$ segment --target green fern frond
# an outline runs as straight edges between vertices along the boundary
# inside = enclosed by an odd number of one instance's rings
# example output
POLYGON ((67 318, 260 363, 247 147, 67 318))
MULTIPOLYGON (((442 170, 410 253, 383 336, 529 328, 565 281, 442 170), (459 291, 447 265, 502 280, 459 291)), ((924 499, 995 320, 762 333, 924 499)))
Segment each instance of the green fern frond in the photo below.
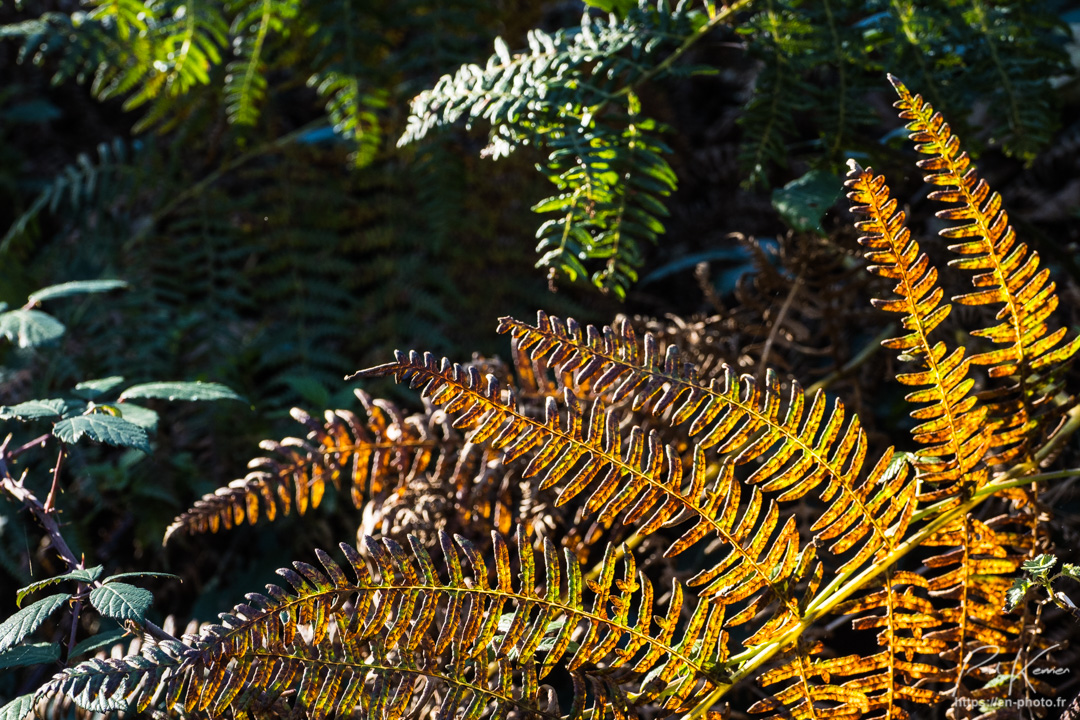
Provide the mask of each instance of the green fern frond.
POLYGON ((138 169, 131 161, 131 156, 142 148, 140 143, 133 143, 131 148, 119 138, 110 143, 101 143, 97 146, 98 158, 96 164, 87 154, 80 154, 74 164, 69 165, 48 185, 44 188, 28 209, 17 218, 0 242, 0 252, 4 252, 14 240, 24 234, 36 218, 44 211, 54 214, 62 207, 77 210, 103 197, 108 198, 121 193, 134 182, 139 173, 138 169))
POLYGON ((496 39, 495 52, 485 66, 465 65, 413 99, 407 127, 398 144, 418 141, 436 129, 462 121, 468 124, 482 120, 491 125, 487 154, 497 158, 530 143, 551 150, 543 172, 560 193, 535 205, 535 212, 558 214, 537 230, 539 267, 547 267, 573 281, 590 276, 589 264, 602 266, 590 274, 594 286, 623 298, 643 261, 641 244, 654 241, 665 230, 659 219, 668 213, 661 199, 675 190, 675 174, 661 154, 669 150, 651 136, 660 130, 656 123, 643 115, 634 89, 641 83, 672 73, 671 63, 688 44, 735 11, 728 7, 702 26, 693 24, 688 6, 681 4, 674 9, 643 2, 620 19, 613 16, 606 21, 585 12, 579 29, 568 29, 552 34, 533 29, 528 35, 528 51, 513 54, 503 40, 496 39))

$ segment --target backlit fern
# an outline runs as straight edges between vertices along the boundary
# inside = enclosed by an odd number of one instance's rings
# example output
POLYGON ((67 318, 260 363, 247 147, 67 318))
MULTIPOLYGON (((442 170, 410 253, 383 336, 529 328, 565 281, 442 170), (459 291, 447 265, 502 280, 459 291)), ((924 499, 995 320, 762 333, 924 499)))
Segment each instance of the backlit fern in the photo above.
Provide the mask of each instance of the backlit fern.
MULTIPOLYGON (((76 664, 2 712, 13 719, 57 693, 93 710, 166 710, 187 717, 357 714, 386 718, 421 713, 472 718, 515 715, 557 718, 664 716, 700 718, 719 709, 743 681, 757 680, 764 694, 747 711, 786 717, 906 717, 910 709, 951 699, 960 715, 969 700, 1001 701, 1025 690, 996 679, 1026 672, 1038 641, 1031 616, 1003 613, 1008 578, 1035 549, 1037 522, 1023 489, 1080 426, 1080 410, 1057 376, 1079 346, 1051 328, 1055 286, 1036 271, 1037 257, 1013 236, 997 200, 973 174, 939 116, 894 79, 914 140, 935 156, 923 163, 943 200, 978 197, 946 216, 986 222, 988 240, 967 240, 958 265, 990 270, 960 302, 979 307, 1011 303, 984 337, 998 345, 971 355, 935 334, 950 311, 934 266, 911 236, 883 179, 853 163, 848 184, 872 272, 896 281, 895 296, 875 302, 899 315, 906 334, 884 342, 909 365, 897 378, 912 389, 915 454, 873 450, 859 419, 841 404, 768 372, 762 382, 724 365, 705 381, 674 347, 635 333, 628 324, 599 328, 540 314, 535 325, 504 317, 498 329, 513 339, 517 380, 482 360, 466 366, 412 351, 355 376, 364 379, 390 376, 419 390, 430 406, 412 421, 364 396, 366 423, 339 410, 301 440, 268 444, 276 457, 178 518, 169 532, 210 530, 296 507, 315 507, 328 481, 350 489, 354 502, 390 497, 422 477, 467 467, 452 492, 464 493, 481 468, 509 473, 575 515, 564 544, 505 504, 517 531, 500 521, 464 538, 435 532, 441 561, 418 536, 343 544, 344 565, 319 550, 319 567, 300 562, 280 572, 290 589, 271 585, 196 634, 146 645, 138 656, 76 664), (878 648, 852 654, 836 653, 814 629, 843 615, 878 648), (1038 417, 1004 428, 997 415, 1006 402, 1038 408, 1038 417), (974 392, 977 367, 989 367, 986 389, 974 392), (660 549, 647 566, 639 555, 643 542, 660 549), (989 519, 972 512, 986 502, 999 514, 989 519), (655 567, 671 570, 660 593, 655 567), (634 532, 624 545, 614 541, 625 527, 634 532)), ((965 227, 943 229, 945 237, 980 237, 965 227)))

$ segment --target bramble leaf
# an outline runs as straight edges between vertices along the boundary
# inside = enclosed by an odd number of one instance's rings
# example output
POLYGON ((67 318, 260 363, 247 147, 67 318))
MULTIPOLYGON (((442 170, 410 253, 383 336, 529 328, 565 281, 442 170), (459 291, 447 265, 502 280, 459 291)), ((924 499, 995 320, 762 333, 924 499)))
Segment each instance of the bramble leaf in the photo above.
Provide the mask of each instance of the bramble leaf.
POLYGON ((22 600, 28 595, 42 588, 67 580, 73 580, 79 582, 91 582, 97 579, 100 575, 102 571, 102 565, 89 568, 82 568, 57 576, 38 581, 24 587, 17 591, 16 600, 17 606, 21 606, 22 600))
POLYGON ((37 305, 44 301, 54 299, 72 296, 78 294, 101 293, 128 287, 128 283, 124 281, 115 279, 102 279, 100 280, 76 281, 50 286, 39 290, 31 294, 28 298, 29 305, 37 305))
POLYGON ((53 427, 53 434, 66 443, 75 443, 85 435, 95 441, 119 447, 128 447, 140 450, 149 454, 151 450, 146 432, 142 427, 121 417, 99 413, 64 419, 53 427))
POLYGON ((67 593, 60 593, 42 599, 20 610, 0 624, 0 651, 5 650, 19 643, 42 624, 49 616, 67 602, 72 596, 67 593))
POLYGON ((153 595, 149 590, 118 582, 105 584, 94 589, 90 594, 90 602, 102 615, 119 620, 133 620, 137 622, 143 622, 146 610, 152 605, 153 595))
POLYGON ((120 402, 137 398, 148 398, 165 399, 171 401, 197 401, 230 400, 244 401, 244 399, 226 386, 219 383, 197 381, 199 382, 155 382, 136 385, 129 388, 120 395, 120 402))
POLYGON ((59 339, 66 331, 65 326, 50 315, 36 310, 24 310, 20 309, 6 312, 0 314, 0 334, 16 344, 21 348, 28 348, 41 346, 59 339))

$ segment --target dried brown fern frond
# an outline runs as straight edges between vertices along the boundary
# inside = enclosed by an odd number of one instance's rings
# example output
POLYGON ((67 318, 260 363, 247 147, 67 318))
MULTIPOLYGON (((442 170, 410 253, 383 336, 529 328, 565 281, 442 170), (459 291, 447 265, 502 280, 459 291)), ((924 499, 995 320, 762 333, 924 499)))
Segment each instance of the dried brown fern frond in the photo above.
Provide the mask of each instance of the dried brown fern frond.
POLYGON ((912 95, 899 79, 888 76, 899 95, 900 118, 909 120, 910 137, 920 153, 932 156, 917 163, 926 172, 925 181, 942 189, 930 193, 930 198, 953 206, 936 214, 943 219, 962 222, 939 232, 946 239, 963 241, 949 247, 961 257, 950 262, 953 267, 977 272, 972 281, 976 291, 953 298, 956 303, 974 306, 997 305, 996 325, 972 331, 972 335, 990 340, 1000 347, 972 356, 972 363, 987 366, 991 378, 1014 378, 1014 384, 996 395, 990 409, 994 421, 992 441, 997 461, 1003 464, 1028 452, 1031 438, 1038 435, 1038 427, 1051 424, 1060 413, 1047 406, 1059 387, 1061 370, 1080 348, 1080 336, 1063 343, 1068 328, 1050 329, 1049 319, 1059 302, 1048 268, 1040 268, 1040 256, 1017 239, 999 193, 991 191, 987 183, 979 177, 948 123, 919 95, 912 95))
POLYGON ((261 516, 272 522, 279 514, 288 515, 294 507, 299 515, 320 504, 328 482, 340 491, 345 490, 358 508, 369 498, 385 498, 388 494, 406 486, 419 475, 432 470, 461 445, 430 411, 406 417, 393 403, 374 399, 359 390, 358 396, 365 410, 366 422, 346 410, 327 411, 324 424, 317 422, 302 410, 294 409, 291 414, 309 430, 306 438, 287 438, 280 442, 264 441, 260 447, 274 454, 252 460, 252 472, 196 502, 192 508, 174 520, 165 533, 165 541, 179 531, 190 533, 212 532, 244 523, 255 524, 261 516))

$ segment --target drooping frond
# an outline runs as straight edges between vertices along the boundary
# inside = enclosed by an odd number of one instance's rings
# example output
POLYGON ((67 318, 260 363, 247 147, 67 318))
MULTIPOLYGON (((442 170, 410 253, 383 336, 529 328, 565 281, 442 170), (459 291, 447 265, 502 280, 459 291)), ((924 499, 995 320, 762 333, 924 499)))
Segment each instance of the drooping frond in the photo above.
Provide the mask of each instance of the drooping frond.
POLYGON ((920 388, 908 394, 905 399, 921 406, 910 414, 920 422, 912 431, 914 438, 925 447, 920 450, 915 464, 923 481, 932 483, 934 489, 920 496, 924 502, 975 490, 986 481, 986 470, 982 463, 989 440, 984 430, 986 410, 971 392, 975 381, 968 372, 971 361, 960 346, 949 352, 944 341, 931 342, 929 335, 951 312, 951 304, 942 302, 943 291, 937 282, 937 270, 904 225, 905 215, 890 196, 885 179, 851 161, 848 185, 853 214, 866 217, 855 225, 864 235, 860 237, 872 273, 895 280, 896 299, 874 299, 874 304, 883 309, 903 314, 903 325, 909 334, 882 342, 885 347, 899 351, 902 357, 919 363, 918 371, 898 374, 897 379, 903 384, 920 388))
MULTIPOLYGON (((471 430, 467 441, 501 449, 508 464, 532 452, 524 477, 542 477, 540 489, 560 485, 559 505, 591 489, 584 510, 599 514, 600 522, 609 526, 616 521, 637 525, 641 537, 688 518, 697 521, 666 550, 666 556, 675 556, 713 536, 722 541, 727 557, 699 572, 688 584, 701 588, 701 596, 717 598, 723 605, 751 600, 728 624, 748 622, 773 601, 779 601, 778 613, 757 632, 753 642, 764 642, 788 628, 800 615, 798 601, 787 586, 806 576, 814 564, 814 544, 801 545, 793 517, 780 526, 778 505, 771 501, 766 508, 761 491, 755 487, 740 516, 741 483, 735 478, 733 463, 724 463, 715 477, 710 478, 703 445, 695 447, 691 467, 685 471, 677 451, 659 441, 657 433, 634 428, 626 441, 618 431, 616 415, 598 398, 585 418, 575 395, 566 391, 562 410, 566 421, 560 421, 560 409, 554 398, 548 398, 545 417, 540 420, 522 412, 512 394, 504 398, 493 375, 484 380, 474 368, 467 369, 443 359, 441 364, 431 355, 397 353, 398 361, 357 373, 359 377, 393 376, 422 390, 423 395, 456 416, 455 427, 471 430)), ((854 528, 842 541, 844 550, 867 533, 850 516, 835 523, 832 527, 854 528)), ((848 509, 843 506, 828 523, 848 509)))
POLYGON ((194 637, 185 635, 186 647, 166 652, 153 645, 139 657, 86 663, 60 673, 42 692, 71 694, 77 700, 139 710, 152 706, 183 713, 262 715, 293 712, 310 718, 361 712, 364 717, 391 718, 437 706, 445 717, 463 709, 465 718, 476 718, 492 705, 498 718, 511 710, 546 718, 585 718, 611 704, 619 717, 633 704, 653 704, 669 712, 687 708, 697 696, 724 683, 723 664, 727 659, 722 603, 699 601, 689 622, 678 628, 683 607, 681 587, 675 583, 665 616, 657 616, 652 586, 627 553, 621 563, 609 547, 598 580, 585 583, 577 560, 567 550, 562 561, 555 546, 546 540, 539 568, 529 539, 518 533, 518 583, 513 580, 511 549, 495 534, 493 560, 487 562, 469 541, 440 536, 449 577, 441 579, 425 547, 411 537, 412 556, 392 540, 364 540, 374 571, 353 546, 341 544, 355 580, 324 552, 316 551, 322 568, 299 562, 279 572, 292 589, 270 585, 194 637), (574 677, 574 703, 567 713, 560 713, 557 699, 538 683, 554 667, 565 667, 574 677))
POLYGON ((165 534, 165 542, 178 531, 190 533, 212 532, 244 523, 255 524, 261 516, 272 522, 279 514, 288 515, 294 506, 299 515, 319 506, 328 482, 340 491, 344 489, 358 508, 368 498, 382 497, 406 485, 420 474, 432 470, 449 443, 429 414, 406 417, 392 404, 357 392, 367 415, 366 423, 348 410, 327 411, 325 423, 318 423, 298 408, 292 411, 293 416, 310 430, 306 439, 287 438, 280 442, 264 441, 260 446, 274 455, 252 460, 250 474, 202 498, 170 525, 165 534))
POLYGON ((698 448, 723 455, 734 465, 759 463, 746 482, 766 493, 778 493, 777 502, 799 499, 825 482, 821 498, 832 505, 813 526, 819 540, 836 539, 829 549, 836 554, 856 550, 843 569, 856 568, 886 543, 886 531, 893 522, 910 514, 914 482, 906 482, 906 465, 893 476, 888 472, 891 449, 882 456, 863 479, 868 440, 856 416, 845 423, 845 409, 838 400, 829 413, 824 393, 818 391, 807 408, 802 388, 794 381, 785 407, 777 376, 770 372, 763 388, 749 376, 738 377, 729 365, 707 382, 698 379, 695 367, 680 362, 676 346, 670 346, 661 362, 654 337, 646 333, 640 347, 633 329, 624 323, 617 329, 588 327, 583 330, 572 318, 564 322, 540 311, 536 328, 508 317, 500 321, 499 332, 512 334, 521 348, 572 380, 574 387, 594 393, 606 393, 613 403, 630 400, 633 410, 645 409, 675 425, 689 424, 689 436, 697 439, 698 448), (891 498, 876 494, 880 483, 897 485, 891 498))
POLYGON ((988 366, 991 378, 1017 377, 1016 386, 989 409, 994 422, 991 444, 996 450, 998 462, 1005 462, 1023 453, 1034 428, 1038 426, 1038 410, 1055 391, 1057 371, 1080 349, 1080 336, 1062 345, 1067 329, 1062 327, 1050 332, 1048 321, 1059 302, 1048 268, 1041 268, 1039 255, 1017 239, 999 195, 980 179, 949 125, 920 95, 912 95, 899 79, 889 76, 899 95, 900 118, 912 121, 907 125, 918 152, 932 156, 919 162, 928 183, 942 188, 931 193, 931 199, 955 206, 938 212, 938 217, 963 223, 941 230, 942 237, 963 241, 949 247, 961 256, 950 264, 966 270, 980 271, 972 280, 977 290, 953 299, 962 305, 999 305, 995 326, 975 331, 971 334, 988 339, 1000 347, 971 357, 972 363, 988 366))

